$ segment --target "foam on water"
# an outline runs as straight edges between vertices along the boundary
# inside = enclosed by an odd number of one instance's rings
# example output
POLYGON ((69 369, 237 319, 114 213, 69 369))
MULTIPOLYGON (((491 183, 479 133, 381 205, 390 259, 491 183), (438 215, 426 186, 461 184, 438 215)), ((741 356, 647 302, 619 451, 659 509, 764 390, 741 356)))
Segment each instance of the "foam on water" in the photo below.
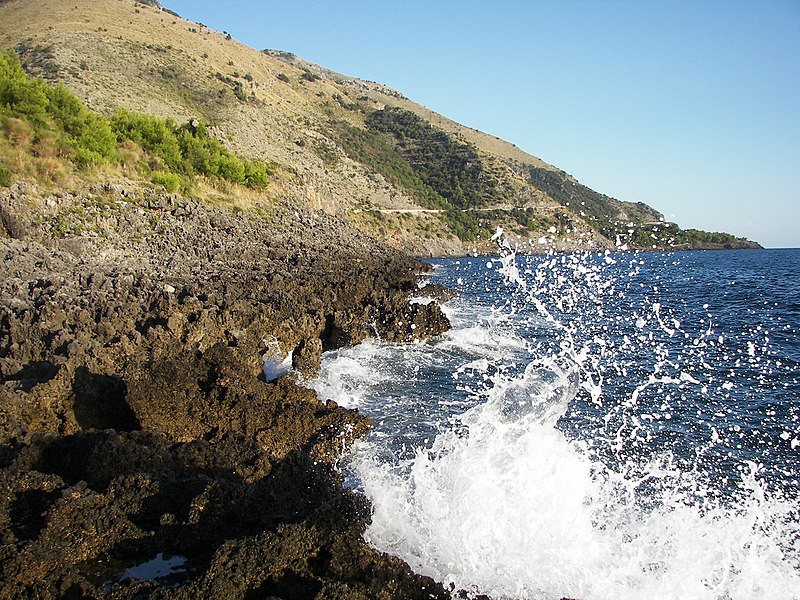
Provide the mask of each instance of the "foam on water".
POLYGON ((702 501, 702 491, 686 487, 685 475, 663 458, 644 465, 638 478, 606 468, 592 459, 580 443, 569 442, 552 421, 568 396, 562 372, 544 386, 537 370, 512 381, 496 381, 488 402, 471 409, 458 420, 464 426, 441 433, 429 449, 418 449, 416 455, 398 466, 377 458, 367 443, 356 452, 354 467, 376 510, 366 538, 378 547, 404 558, 418 571, 461 588, 472 589, 497 597, 524 598, 792 598, 800 581, 793 566, 786 562, 784 545, 797 535, 795 505, 768 497, 750 472, 744 481, 753 493, 734 510, 702 501), (530 412, 521 411, 516 400, 508 401, 526 387, 547 406, 531 403, 530 412), (657 498, 641 499, 641 487, 658 484, 657 498))
MULTIPOLYGON (((763 467, 730 398, 750 380, 766 385, 774 374, 796 373, 796 364, 770 354, 769 332, 757 325, 745 330, 735 345, 721 337, 708 306, 681 312, 650 290, 613 312, 610 303, 624 301, 631 288, 620 284, 638 281, 643 262, 633 257, 552 256, 524 268, 506 246, 501 257, 485 265, 495 276, 473 285, 482 292, 507 289, 503 299, 486 306, 463 298, 446 306, 455 328, 437 340, 400 347, 371 342, 324 356, 322 376, 311 384, 323 395, 374 416, 375 432, 354 448, 348 467, 356 486, 372 500, 374 515, 365 537, 376 547, 405 559, 416 570, 456 588, 500 598, 664 598, 743 599, 800 597, 800 514, 795 467, 763 467), (604 271, 614 265, 614 278, 604 271)), ((784 418, 767 451, 796 452, 797 417, 794 411, 784 418)), ((742 392, 737 398, 746 404, 765 401, 742 392)), ((769 407, 764 421, 778 418, 769 407)))

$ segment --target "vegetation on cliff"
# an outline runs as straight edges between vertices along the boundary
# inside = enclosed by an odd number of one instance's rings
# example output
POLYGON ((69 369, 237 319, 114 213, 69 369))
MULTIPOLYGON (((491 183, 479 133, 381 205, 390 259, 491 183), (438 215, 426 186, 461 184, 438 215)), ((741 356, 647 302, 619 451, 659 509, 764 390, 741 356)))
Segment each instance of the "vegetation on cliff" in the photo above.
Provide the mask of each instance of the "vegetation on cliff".
POLYGON ((341 146, 350 157, 373 168, 393 184, 401 187, 423 207, 441 211, 440 216, 460 240, 471 241, 487 235, 487 231, 468 210, 482 207, 489 203, 501 200, 502 196, 497 184, 489 175, 476 148, 460 141, 444 131, 436 129, 412 112, 399 108, 387 108, 366 112, 364 130, 342 121, 333 122, 333 130, 341 146))
POLYGON ((632 248, 646 249, 719 248, 725 249, 759 247, 754 242, 725 233, 700 231, 696 229, 681 229, 677 224, 666 222, 661 214, 643 203, 624 203, 599 193, 577 182, 562 172, 527 165, 524 170, 527 180, 565 207, 578 211, 600 234, 609 239, 623 242, 632 248))
POLYGON ((370 130, 387 134, 396 145, 410 166, 419 177, 451 206, 460 209, 479 208, 490 202, 501 200, 501 195, 496 184, 488 174, 475 147, 457 140, 450 135, 433 127, 412 112, 398 108, 388 108, 370 113, 366 120, 366 125, 370 130))
POLYGON ((561 204, 586 217, 593 227, 603 235, 611 239, 621 233, 627 233, 627 229, 633 224, 640 224, 648 222, 659 222, 664 219, 658 212, 641 203, 622 203, 580 184, 563 172, 526 165, 526 178, 539 189, 561 204))
POLYGON ((683 229, 674 223, 660 223, 637 226, 629 230, 628 244, 634 248, 647 249, 673 249, 677 250, 690 249, 759 249, 760 245, 747 239, 723 232, 710 232, 694 229, 683 229))
POLYGON ((9 186, 13 176, 27 175, 54 180, 70 165, 78 169, 107 164, 125 164, 172 192, 179 188, 188 189, 197 175, 263 190, 269 182, 268 168, 262 161, 242 159, 226 148, 221 141, 211 136, 205 123, 195 121, 179 126, 170 120, 120 109, 110 119, 90 109, 62 85, 50 86, 42 79, 30 77, 24 70, 15 54, 3 53, 0 57, 0 153, 3 165, 0 169, 0 185, 9 186))

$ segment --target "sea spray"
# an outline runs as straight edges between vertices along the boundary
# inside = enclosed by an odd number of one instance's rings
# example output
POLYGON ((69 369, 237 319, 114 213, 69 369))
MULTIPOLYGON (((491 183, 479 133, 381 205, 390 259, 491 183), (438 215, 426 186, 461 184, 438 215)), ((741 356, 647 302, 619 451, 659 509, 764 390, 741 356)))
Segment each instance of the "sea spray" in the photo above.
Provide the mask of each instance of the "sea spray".
POLYGON ((435 276, 448 285, 459 283, 460 296, 446 306, 455 328, 438 339, 403 347, 376 342, 326 355, 317 388, 324 396, 348 402, 375 418, 375 431, 355 448, 347 468, 354 485, 372 500, 374 515, 366 536, 373 545, 404 558, 418 571, 459 588, 500 598, 796 598, 800 589, 800 537, 797 492, 797 354, 792 342, 798 315, 781 305, 752 317, 735 294, 725 301, 741 310, 726 310, 719 298, 719 271, 708 275, 668 255, 555 255, 518 259, 507 246, 499 258, 440 262, 435 276), (670 291, 688 277, 696 277, 703 298, 693 298, 698 289, 670 291))

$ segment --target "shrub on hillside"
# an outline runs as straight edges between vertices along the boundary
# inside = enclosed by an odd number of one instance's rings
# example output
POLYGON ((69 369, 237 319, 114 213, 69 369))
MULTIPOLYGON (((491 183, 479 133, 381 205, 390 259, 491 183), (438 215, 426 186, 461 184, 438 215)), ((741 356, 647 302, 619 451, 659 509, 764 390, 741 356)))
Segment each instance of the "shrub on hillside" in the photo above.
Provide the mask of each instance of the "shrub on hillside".
POLYGON ((174 173, 159 171, 157 171, 152 174, 151 181, 154 185, 162 185, 167 192, 172 193, 182 187, 182 180, 180 176, 174 173))
POLYGON ((502 195, 494 179, 484 167, 480 156, 475 146, 460 141, 450 134, 434 127, 414 113, 404 109, 390 107, 369 113, 365 123, 368 129, 383 134, 393 143, 416 174, 424 183, 455 208, 464 209, 476 208, 501 199, 502 195))
POLYGON ((149 154, 162 160, 166 166, 173 170, 179 170, 183 162, 182 154, 175 131, 175 125, 171 120, 129 111, 121 108, 111 119, 112 128, 119 142, 130 140, 136 143, 149 154))
POLYGON ((433 175, 434 167, 422 164, 426 149, 436 144, 437 135, 429 125, 424 125, 415 114, 399 110, 392 112, 377 111, 367 117, 367 129, 360 129, 342 121, 333 121, 331 125, 340 145, 350 157, 367 165, 383 175, 388 181, 403 188, 424 207, 441 211, 437 214, 458 238, 465 241, 471 241, 488 234, 471 214, 463 209, 477 202, 476 198, 482 194, 488 197, 495 195, 495 188, 483 187, 480 191, 471 182, 475 175, 467 173, 468 169, 454 160, 447 159, 448 151, 453 157, 465 152, 466 145, 456 145, 436 159, 431 159, 429 152, 425 160, 431 160, 436 167, 446 170, 438 175, 433 175))
POLYGON ((246 186, 256 189, 263 189, 269 184, 269 177, 266 166, 264 163, 257 161, 244 161, 243 163, 245 171, 244 180, 246 186))
POLYGON ((73 161, 81 168, 90 164, 103 164, 116 160, 117 141, 108 119, 87 109, 82 102, 62 86, 48 88, 47 93, 49 101, 48 111, 54 121, 66 135, 68 144, 74 151, 73 161))
POLYGON ((146 153, 148 167, 158 172, 152 176, 172 192, 194 175, 201 175, 255 188, 264 188, 270 180, 264 163, 239 158, 209 133, 205 124, 195 122, 178 127, 174 121, 121 109, 110 119, 88 109, 83 102, 62 86, 51 87, 39 79, 28 77, 15 54, 0 54, 0 121, 7 140, 16 145, 22 140, 27 151, 34 151, 38 157, 53 160, 66 156, 79 168, 122 160, 131 155, 131 142, 146 153), (35 141, 35 147, 31 150, 31 140, 35 141))
POLYGON ((25 72, 15 54, 7 53, 0 53, 0 110, 9 115, 28 118, 38 125, 42 124, 48 119, 47 108, 49 101, 47 95, 47 85, 43 80, 30 78, 25 72))

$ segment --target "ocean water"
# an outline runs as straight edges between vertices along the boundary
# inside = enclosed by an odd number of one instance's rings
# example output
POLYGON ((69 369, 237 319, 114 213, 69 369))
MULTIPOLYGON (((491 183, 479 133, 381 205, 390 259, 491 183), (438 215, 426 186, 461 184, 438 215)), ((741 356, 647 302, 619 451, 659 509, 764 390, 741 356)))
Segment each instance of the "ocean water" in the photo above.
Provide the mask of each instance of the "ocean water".
POLYGON ((372 416, 374 430, 341 461, 349 484, 369 497, 375 510, 366 537, 373 546, 405 559, 413 568, 459 590, 509 599, 800 599, 800 250, 585 254, 524 257, 501 245, 498 257, 434 261, 433 281, 455 289, 459 295, 444 306, 454 326, 446 335, 421 343, 394 346, 375 341, 324 355, 321 377, 308 383, 322 395, 372 416))

